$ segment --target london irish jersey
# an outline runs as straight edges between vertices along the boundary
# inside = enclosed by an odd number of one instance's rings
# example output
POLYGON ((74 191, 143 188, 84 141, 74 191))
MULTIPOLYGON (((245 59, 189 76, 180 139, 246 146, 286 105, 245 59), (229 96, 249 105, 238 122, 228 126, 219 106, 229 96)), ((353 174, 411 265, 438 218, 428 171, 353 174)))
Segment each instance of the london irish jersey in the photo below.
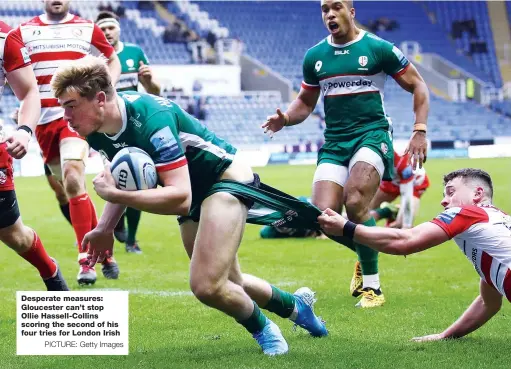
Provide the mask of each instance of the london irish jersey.
POLYGON ((388 42, 362 29, 357 39, 342 45, 334 44, 330 35, 306 52, 303 64, 304 81, 302 83, 302 89, 321 89, 324 101, 326 130, 325 139, 335 141, 342 141, 356 137, 363 133, 376 129, 391 130, 391 121, 385 113, 383 95, 384 86, 387 75, 395 77, 405 72, 410 63, 399 49, 388 42))
POLYGON ((121 75, 116 87, 117 91, 137 91, 139 82, 138 73, 140 66, 140 62, 142 62, 146 65, 149 65, 147 57, 142 49, 137 45, 129 43, 124 43, 119 40, 119 48, 117 52, 121 66, 121 75))
POLYGON ((192 189, 200 187, 201 183, 208 183, 217 179, 232 162, 236 149, 225 141, 219 138, 196 119, 181 109, 177 104, 164 98, 144 93, 124 92, 117 96, 123 122, 122 130, 114 136, 96 132, 87 137, 90 146, 110 160, 124 147, 137 147, 147 152, 153 160, 158 172, 175 169, 188 164, 192 189))

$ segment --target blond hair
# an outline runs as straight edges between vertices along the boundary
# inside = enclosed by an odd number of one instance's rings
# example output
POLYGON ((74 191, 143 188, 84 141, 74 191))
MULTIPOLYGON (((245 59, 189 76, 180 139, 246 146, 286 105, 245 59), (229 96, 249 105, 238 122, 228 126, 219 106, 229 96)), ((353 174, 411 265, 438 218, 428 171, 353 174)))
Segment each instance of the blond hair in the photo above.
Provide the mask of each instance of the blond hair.
POLYGON ((114 89, 112 85, 111 79, 107 65, 106 58, 88 55, 80 59, 71 61, 60 66, 55 73, 51 80, 51 87, 57 99, 65 93, 76 92, 81 96, 91 100, 95 97, 98 92, 104 91, 109 101, 114 95, 114 89))

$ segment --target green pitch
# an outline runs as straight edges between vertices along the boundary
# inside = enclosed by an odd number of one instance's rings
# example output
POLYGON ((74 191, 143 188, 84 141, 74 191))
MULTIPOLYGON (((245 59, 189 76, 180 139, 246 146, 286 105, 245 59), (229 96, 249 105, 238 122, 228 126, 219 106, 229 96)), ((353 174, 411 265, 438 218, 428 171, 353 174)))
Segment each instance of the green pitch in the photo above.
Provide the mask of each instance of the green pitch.
MULTIPOLYGON (((509 303, 505 302, 502 311, 484 327, 462 340, 419 344, 408 341, 415 336, 440 332, 460 315, 478 294, 478 276, 452 241, 421 254, 404 257, 382 255, 380 262, 381 279, 387 302, 384 307, 371 310, 358 310, 354 308, 356 301, 348 292, 355 256, 352 252, 327 240, 260 240, 258 227, 248 226, 240 251, 241 267, 246 272, 255 274, 291 292, 302 286, 308 286, 317 292, 318 302, 315 310, 327 321, 330 337, 314 340, 301 330, 293 331, 291 322, 268 314, 281 328, 290 346, 289 355, 276 358, 266 358, 248 333, 231 319, 200 304, 188 291, 188 261, 180 242, 178 227, 175 218, 143 214, 138 238, 144 253, 140 255, 125 254, 123 245, 116 244, 116 257, 121 269, 120 280, 104 280, 98 267, 98 279, 94 288, 130 290, 130 356, 84 357, 16 357, 15 290, 43 290, 43 285, 34 269, 4 246, 0 247, 0 368, 102 368, 368 368, 509 368, 508 354, 511 320, 509 303)), ((49 253, 57 258, 71 288, 76 290, 77 258, 72 230, 63 217, 43 177, 17 179, 16 184, 24 222, 36 229, 49 253)), ((485 160, 431 160, 426 165, 432 184, 422 200, 419 221, 427 221, 438 214, 442 191, 441 176, 451 170, 469 166, 483 168, 494 177, 495 204, 505 211, 511 211, 510 178, 511 159, 485 160)), ((309 195, 314 166, 274 166, 256 169, 264 181, 294 195, 309 195)), ((99 214, 104 204, 93 194, 99 214)))

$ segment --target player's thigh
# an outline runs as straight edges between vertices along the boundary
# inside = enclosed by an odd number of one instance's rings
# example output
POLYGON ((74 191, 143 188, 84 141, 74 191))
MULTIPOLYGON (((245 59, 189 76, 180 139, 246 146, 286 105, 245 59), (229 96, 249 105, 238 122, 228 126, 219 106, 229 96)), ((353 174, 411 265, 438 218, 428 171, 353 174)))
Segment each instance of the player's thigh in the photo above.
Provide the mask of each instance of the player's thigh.
POLYGON ((375 209, 379 207, 383 202, 393 202, 397 197, 397 195, 392 193, 386 192, 380 187, 377 191, 370 203, 369 208, 371 209, 375 209))
POLYGON ((350 161, 349 168, 349 176, 346 184, 344 196, 345 203, 356 204, 360 206, 368 207, 380 185, 385 169, 385 165, 380 155, 374 151, 367 147, 361 147, 355 154, 350 161))
POLYGON ((180 232, 183 245, 190 259, 191 259, 193 253, 194 247, 195 242, 198 229, 199 223, 194 221, 190 219, 185 219, 187 220, 180 221, 180 232))
POLYGON ((348 168, 344 166, 328 162, 320 162, 317 167, 314 175, 312 193, 312 203, 322 210, 329 208, 339 212, 342 211, 343 201, 343 187, 345 186, 348 176, 348 168))
POLYGON ((201 208, 201 214, 191 262, 190 270, 192 283, 203 280, 212 283, 216 283, 223 280, 227 280, 232 266, 236 259, 236 254, 241 241, 245 226, 248 211, 247 207, 236 198, 230 194, 223 192, 219 192, 210 196, 203 201, 201 208))

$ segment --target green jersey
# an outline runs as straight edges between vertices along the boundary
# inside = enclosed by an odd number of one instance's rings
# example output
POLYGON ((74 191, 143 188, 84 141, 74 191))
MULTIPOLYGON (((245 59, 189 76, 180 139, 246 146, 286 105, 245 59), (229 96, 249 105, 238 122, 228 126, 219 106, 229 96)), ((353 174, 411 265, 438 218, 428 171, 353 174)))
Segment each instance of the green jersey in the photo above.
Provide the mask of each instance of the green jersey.
POLYGON ((144 64, 149 65, 149 62, 143 50, 137 45, 129 43, 124 43, 119 41, 119 49, 117 52, 121 66, 121 73, 120 78, 116 85, 117 91, 138 91, 138 85, 139 81, 138 76, 138 72, 141 60, 144 64))
POLYGON ((192 189, 192 198, 208 190, 211 185, 215 183, 232 162, 236 149, 225 141, 219 138, 199 121, 180 108, 177 104, 164 98, 144 93, 124 92, 117 97, 123 125, 119 133, 113 136, 97 132, 88 136, 87 140, 92 148, 98 151, 110 161, 118 151, 125 147, 137 147, 147 152, 153 160, 158 172, 166 171, 178 168, 188 164, 192 189))
POLYGON ((383 98, 384 85, 387 75, 395 77, 405 72, 410 63, 399 49, 392 44, 372 34, 362 30, 356 39, 343 45, 334 44, 329 36, 307 51, 303 64, 303 70, 304 80, 301 87, 307 89, 315 89, 320 88, 324 99, 325 119, 326 126, 325 139, 332 141, 343 141, 352 139, 366 132, 377 130, 392 130, 390 118, 385 113, 383 98))

